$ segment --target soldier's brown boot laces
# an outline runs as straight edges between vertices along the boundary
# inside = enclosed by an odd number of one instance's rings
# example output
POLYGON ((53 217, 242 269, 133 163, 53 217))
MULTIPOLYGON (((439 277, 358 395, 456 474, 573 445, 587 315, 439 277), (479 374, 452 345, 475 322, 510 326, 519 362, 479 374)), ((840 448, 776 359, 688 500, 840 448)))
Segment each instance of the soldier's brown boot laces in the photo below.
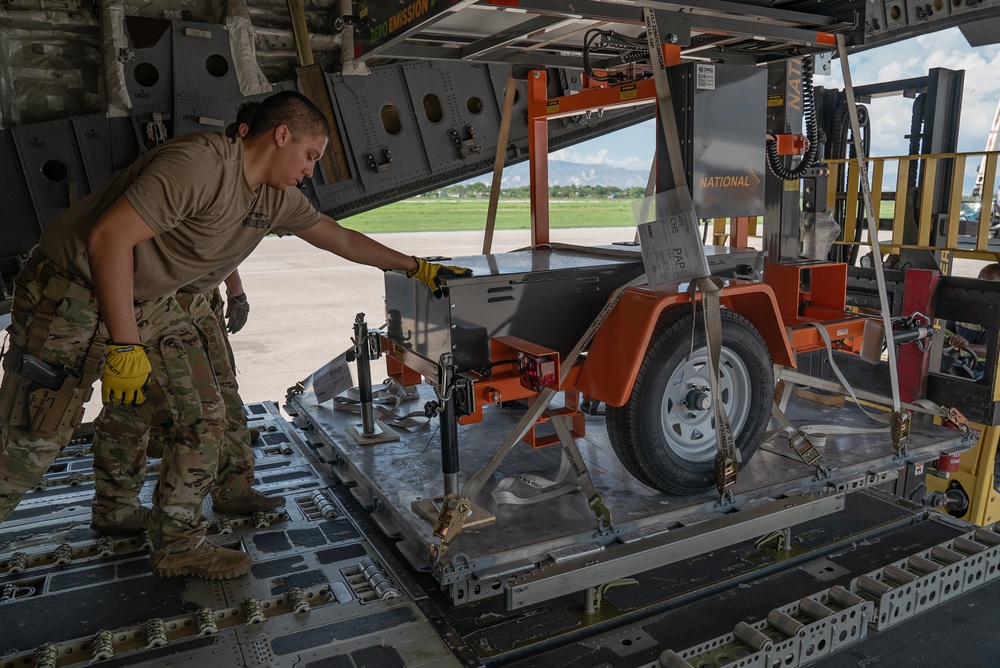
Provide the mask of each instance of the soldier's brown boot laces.
POLYGON ((252 514, 256 512, 267 512, 285 505, 285 497, 279 495, 267 496, 250 487, 227 501, 220 501, 213 498, 213 512, 227 514, 252 514))
POLYGON ((221 547, 203 538, 195 548, 181 552, 167 553, 153 553, 150 557, 150 564, 154 573, 161 577, 179 577, 186 576, 212 580, 223 580, 235 578, 247 574, 252 564, 250 556, 242 551, 221 547))
POLYGON ((121 535, 136 534, 149 529, 151 509, 141 506, 133 511, 129 516, 120 521, 113 521, 106 518, 92 516, 92 521, 90 527, 93 531, 108 535, 121 535))

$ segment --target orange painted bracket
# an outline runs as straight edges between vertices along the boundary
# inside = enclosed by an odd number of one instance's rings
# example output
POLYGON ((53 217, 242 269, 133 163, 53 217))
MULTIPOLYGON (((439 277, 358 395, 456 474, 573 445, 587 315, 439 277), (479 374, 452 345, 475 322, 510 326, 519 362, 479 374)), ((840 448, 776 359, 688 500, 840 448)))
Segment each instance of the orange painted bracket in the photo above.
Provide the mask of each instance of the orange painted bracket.
MULTIPOLYGON (((519 352, 524 352, 537 357, 545 356, 554 361, 556 378, 560 377, 561 359, 559 353, 514 336, 502 336, 491 339, 490 345, 491 353, 490 359, 494 362, 509 360, 515 364, 495 366, 491 377, 475 377, 473 395, 475 408, 473 413, 459 418, 459 424, 466 425, 481 422, 483 418, 483 407, 493 404, 498 405, 504 401, 529 400, 535 397, 538 393, 522 385, 516 362, 519 352)), ((581 365, 579 364, 569 370, 566 381, 556 389, 566 391, 566 403, 570 402, 569 394, 574 389, 580 375, 581 365)))
POLYGON ((843 263, 834 263, 814 261, 789 263, 769 263, 765 265, 764 281, 773 290, 782 319, 785 324, 793 327, 818 318, 803 318, 803 309, 807 307, 826 311, 829 317, 825 319, 844 317, 846 305, 847 266, 843 263))
MULTIPOLYGON (((835 349, 844 352, 860 352, 866 317, 854 317, 831 322, 827 321, 820 323, 826 330, 835 349)), ((826 348, 826 346, 819 332, 815 327, 803 324, 795 327, 789 327, 789 338, 792 348, 798 354, 826 348)))
POLYGON ((560 378, 560 357, 559 353, 514 336, 500 336, 490 340, 491 359, 495 362, 499 360, 517 360, 519 353, 525 353, 537 358, 545 357, 555 361, 555 378, 560 378))
POLYGON ((529 88, 535 88, 534 94, 529 97, 528 111, 531 120, 552 120, 564 117, 578 115, 585 112, 600 109, 606 110, 646 103, 655 102, 655 87, 652 79, 584 89, 575 94, 552 98, 546 98, 546 89, 540 87, 545 83, 541 74, 536 78, 533 71, 529 77, 529 88))
POLYGON ((579 404, 579 393, 567 391, 566 396, 566 406, 549 410, 549 415, 542 415, 524 436, 523 441, 531 447, 537 449, 559 444, 560 442, 557 434, 538 435, 536 431, 538 427, 550 421, 550 415, 570 417, 570 434, 575 439, 583 438, 586 434, 586 416, 578 410, 579 404))
POLYGON ((808 149, 809 143, 806 136, 799 134, 775 134, 777 154, 784 156, 789 156, 804 155, 808 149))
POLYGON ((835 348, 845 352, 859 352, 861 345, 866 318, 846 311, 847 264, 818 261, 805 261, 790 263, 770 263, 765 266, 764 280, 773 289, 783 321, 789 328, 788 336, 791 346, 797 354, 825 348, 825 344, 817 329, 807 323, 819 323, 825 328, 835 348))

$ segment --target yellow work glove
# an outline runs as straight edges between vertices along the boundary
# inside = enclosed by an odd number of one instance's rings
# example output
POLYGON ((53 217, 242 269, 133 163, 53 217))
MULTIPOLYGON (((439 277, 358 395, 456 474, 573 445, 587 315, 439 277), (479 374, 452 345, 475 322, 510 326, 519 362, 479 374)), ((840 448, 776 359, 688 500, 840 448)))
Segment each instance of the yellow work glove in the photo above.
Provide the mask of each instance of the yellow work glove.
POLYGON ((117 344, 109 342, 107 355, 102 380, 102 398, 105 403, 114 402, 137 405, 145 401, 145 390, 150 378, 151 367, 145 352, 145 346, 138 344, 117 344))
POLYGON ((408 277, 417 279, 424 283, 431 290, 435 297, 442 297, 442 292, 439 279, 460 276, 472 276, 472 270, 463 267, 443 265, 429 262, 421 258, 414 257, 418 264, 416 269, 407 273, 408 277))

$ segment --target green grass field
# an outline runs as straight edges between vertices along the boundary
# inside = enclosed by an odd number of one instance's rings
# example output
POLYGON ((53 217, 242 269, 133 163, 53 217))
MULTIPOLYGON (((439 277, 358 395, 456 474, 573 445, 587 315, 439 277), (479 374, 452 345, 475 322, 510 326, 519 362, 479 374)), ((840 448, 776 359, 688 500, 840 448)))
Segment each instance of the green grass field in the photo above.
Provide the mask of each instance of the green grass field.
MULTIPOLYGON (((346 227, 367 233, 478 230, 484 230, 489 200, 476 198, 415 198, 381 207, 375 210, 340 219, 340 223, 346 227)), ((550 204, 550 228, 629 227, 634 225, 630 200, 588 199, 584 200, 552 200, 550 204)), ((499 200, 495 229, 530 229, 530 215, 529 202, 525 200, 499 200)))

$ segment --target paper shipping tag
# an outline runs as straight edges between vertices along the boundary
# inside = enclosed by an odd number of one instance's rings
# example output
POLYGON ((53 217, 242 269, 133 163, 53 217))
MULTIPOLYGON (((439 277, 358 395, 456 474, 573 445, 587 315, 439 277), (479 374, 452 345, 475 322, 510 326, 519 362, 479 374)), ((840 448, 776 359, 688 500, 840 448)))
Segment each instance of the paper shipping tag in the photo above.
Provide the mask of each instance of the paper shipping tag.
POLYGON ((643 262, 647 273, 649 285, 654 288, 665 284, 708 274, 709 270, 704 248, 698 233, 698 221, 692 211, 669 216, 665 219, 638 225, 643 262))
POLYGON ((314 392, 320 404, 331 400, 336 396, 349 389, 353 386, 353 382, 350 367, 346 359, 347 351, 331 361, 315 372, 312 377, 314 392))

